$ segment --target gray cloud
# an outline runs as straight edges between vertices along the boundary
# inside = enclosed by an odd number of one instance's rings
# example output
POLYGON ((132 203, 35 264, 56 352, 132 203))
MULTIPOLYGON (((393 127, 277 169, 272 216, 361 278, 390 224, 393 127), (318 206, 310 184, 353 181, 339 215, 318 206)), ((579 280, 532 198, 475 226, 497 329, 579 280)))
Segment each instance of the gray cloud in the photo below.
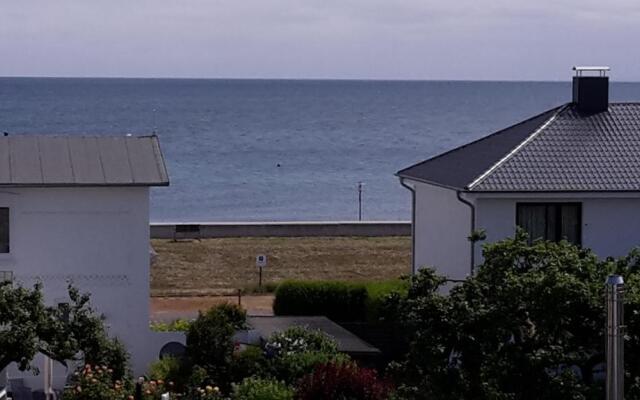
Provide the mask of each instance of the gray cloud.
POLYGON ((87 1, 65 0, 3 0, 0 4, 0 75, 21 76, 110 76, 350 78, 395 79, 566 79, 574 64, 607 64, 612 66, 614 80, 640 80, 640 56, 635 50, 635 38, 640 37, 640 2, 629 0, 606 2, 591 0, 565 0, 541 2, 517 0, 234 0, 111 0, 87 1))

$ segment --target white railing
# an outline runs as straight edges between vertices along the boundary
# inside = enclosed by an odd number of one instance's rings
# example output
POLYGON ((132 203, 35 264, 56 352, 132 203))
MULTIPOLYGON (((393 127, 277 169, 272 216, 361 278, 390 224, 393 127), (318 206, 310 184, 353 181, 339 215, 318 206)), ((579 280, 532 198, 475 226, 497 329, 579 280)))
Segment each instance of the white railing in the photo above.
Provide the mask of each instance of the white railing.
POLYGON ((7 393, 6 388, 1 388, 0 391, 0 400, 11 400, 8 397, 7 393))

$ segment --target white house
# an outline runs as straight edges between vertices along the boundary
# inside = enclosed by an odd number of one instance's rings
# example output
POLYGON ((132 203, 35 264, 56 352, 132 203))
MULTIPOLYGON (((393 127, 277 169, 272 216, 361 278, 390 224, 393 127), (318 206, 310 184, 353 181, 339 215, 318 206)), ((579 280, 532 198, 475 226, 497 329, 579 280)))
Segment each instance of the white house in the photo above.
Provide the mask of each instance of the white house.
POLYGON ((43 283, 46 302, 51 304, 68 302, 67 281, 71 282, 83 292, 90 292, 92 304, 97 311, 105 315, 110 334, 119 337, 131 352, 134 371, 139 375, 145 371, 149 361, 157 357, 162 340, 149 331, 149 191, 151 186, 167 186, 169 182, 157 136, 135 137, 131 136, 111 137, 10 135, 0 138, 0 277, 12 277, 16 284, 31 285, 39 280, 43 283))
POLYGON ((505 129, 397 172, 403 185, 413 192, 413 269, 431 265, 452 279, 463 279, 473 273, 474 267, 481 263, 481 246, 468 241, 470 233, 484 228, 487 243, 513 236, 518 225, 529 232, 531 238, 563 239, 594 250, 600 257, 625 255, 632 247, 640 245, 640 103, 609 103, 607 67, 575 67, 576 75, 573 79, 573 101, 545 112, 505 129))

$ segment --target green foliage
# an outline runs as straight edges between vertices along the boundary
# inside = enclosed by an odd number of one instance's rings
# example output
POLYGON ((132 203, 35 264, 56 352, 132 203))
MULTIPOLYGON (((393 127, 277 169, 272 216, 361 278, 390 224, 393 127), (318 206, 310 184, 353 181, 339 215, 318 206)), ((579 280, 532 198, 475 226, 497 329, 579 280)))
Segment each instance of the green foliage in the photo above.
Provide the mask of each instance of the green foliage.
POLYGON ((241 383, 233 385, 233 394, 231 398, 234 400, 293 400, 295 391, 284 383, 275 380, 260 378, 250 377, 244 379, 241 383))
POLYGON ((191 321, 184 319, 177 319, 168 323, 159 321, 154 321, 150 323, 150 329, 155 332, 187 332, 191 323, 191 321))
POLYGON ((132 391, 132 386, 126 382, 115 379, 113 375, 113 370, 105 366, 94 366, 87 364, 82 368, 75 372, 70 385, 66 387, 62 395, 62 400, 125 400, 132 391))
POLYGON ((309 329, 301 326, 293 326, 281 332, 274 333, 269 339, 265 345, 265 351, 273 356, 286 355, 294 353, 313 352, 317 352, 329 354, 334 354, 338 353, 336 341, 321 331, 309 329))
POLYGON ((154 380, 160 380, 168 382, 174 382, 174 384, 180 380, 184 369, 182 360, 174 357, 165 357, 152 363, 149 367, 149 377, 154 380))
POLYGON ((270 374, 279 379, 289 383, 294 383, 304 375, 312 371, 317 365, 334 361, 343 362, 349 360, 348 356, 338 353, 337 342, 322 332, 301 327, 292 327, 282 332, 273 334, 265 345, 265 352, 269 360, 270 374))
POLYGON ((45 307, 43 300, 41 284, 35 285, 33 289, 15 287, 9 282, 0 283, 0 320, 4 323, 0 327, 0 370, 12 362, 17 362, 20 369, 25 370, 36 353, 40 352, 65 365, 67 360, 76 360, 78 353, 88 364, 109 365, 113 370, 113 376, 117 379, 125 379, 129 376, 128 355, 119 340, 108 337, 101 317, 90 307, 90 295, 81 293, 69 284, 68 291, 70 304, 62 304, 55 307, 45 307))
POLYGON ((190 326, 186 336, 187 352, 188 359, 191 364, 202 367, 206 372, 209 381, 220 386, 225 393, 229 388, 233 375, 232 363, 235 347, 232 338, 236 330, 244 328, 246 323, 246 313, 237 306, 229 304, 221 304, 213 307, 205 313, 200 313, 198 317, 190 326))
POLYGON ((0 319, 1 323, 0 328, 0 372, 12 362, 16 362, 22 370, 27 369, 31 360, 39 350, 39 342, 44 333, 43 328, 48 322, 48 316, 43 301, 40 284, 36 285, 33 290, 20 287, 14 288, 10 282, 1 282, 0 287, 0 319))
POLYGON ((314 351, 306 351, 308 352, 286 354, 274 358, 270 360, 271 375, 278 379, 290 384, 294 384, 305 375, 313 371, 316 366, 329 363, 340 363, 349 362, 350 358, 346 355, 341 353, 330 354, 314 351))
POLYGON ((269 370, 269 365, 262 348, 255 346, 251 346, 239 352, 234 353, 233 368, 233 381, 238 382, 247 377, 254 376, 258 377, 267 375, 269 370))
POLYGON ((355 321, 367 318, 377 318, 379 313, 378 309, 383 298, 393 292, 406 290, 407 284, 399 279, 381 282, 359 283, 336 281, 287 281, 280 284, 276 291, 273 309, 276 315, 323 315, 333 320, 340 321, 355 321))
MULTIPOLYGON (((590 250, 578 248, 566 242, 554 243, 538 241, 529 246, 525 233, 519 231, 515 238, 484 246, 484 262, 475 276, 445 293, 443 286, 446 280, 427 268, 413 278, 406 298, 393 297, 389 300, 388 309, 394 310, 412 335, 411 350, 404 361, 394 367, 404 398, 437 399, 594 399, 603 397, 602 383, 593 380, 594 367, 604 362, 604 327, 605 317, 603 287, 606 276, 614 271, 623 274, 630 288, 640 281, 640 252, 635 251, 624 259, 600 261, 590 250)), ((640 291, 632 288, 625 301, 630 336, 625 349, 627 369, 633 379, 640 375, 640 316, 640 291)))

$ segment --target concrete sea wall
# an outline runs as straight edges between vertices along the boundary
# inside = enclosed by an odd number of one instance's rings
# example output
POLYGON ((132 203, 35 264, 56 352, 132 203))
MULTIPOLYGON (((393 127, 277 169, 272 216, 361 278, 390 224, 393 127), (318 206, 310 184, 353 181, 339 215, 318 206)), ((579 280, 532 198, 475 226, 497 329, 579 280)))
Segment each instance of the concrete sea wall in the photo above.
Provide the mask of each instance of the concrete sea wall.
POLYGON ((150 229, 151 233, 151 238, 164 239, 224 238, 239 237, 297 237, 332 236, 354 236, 365 237, 388 236, 411 236, 411 223, 407 221, 352 221, 313 222, 204 222, 182 223, 151 223, 150 229))

